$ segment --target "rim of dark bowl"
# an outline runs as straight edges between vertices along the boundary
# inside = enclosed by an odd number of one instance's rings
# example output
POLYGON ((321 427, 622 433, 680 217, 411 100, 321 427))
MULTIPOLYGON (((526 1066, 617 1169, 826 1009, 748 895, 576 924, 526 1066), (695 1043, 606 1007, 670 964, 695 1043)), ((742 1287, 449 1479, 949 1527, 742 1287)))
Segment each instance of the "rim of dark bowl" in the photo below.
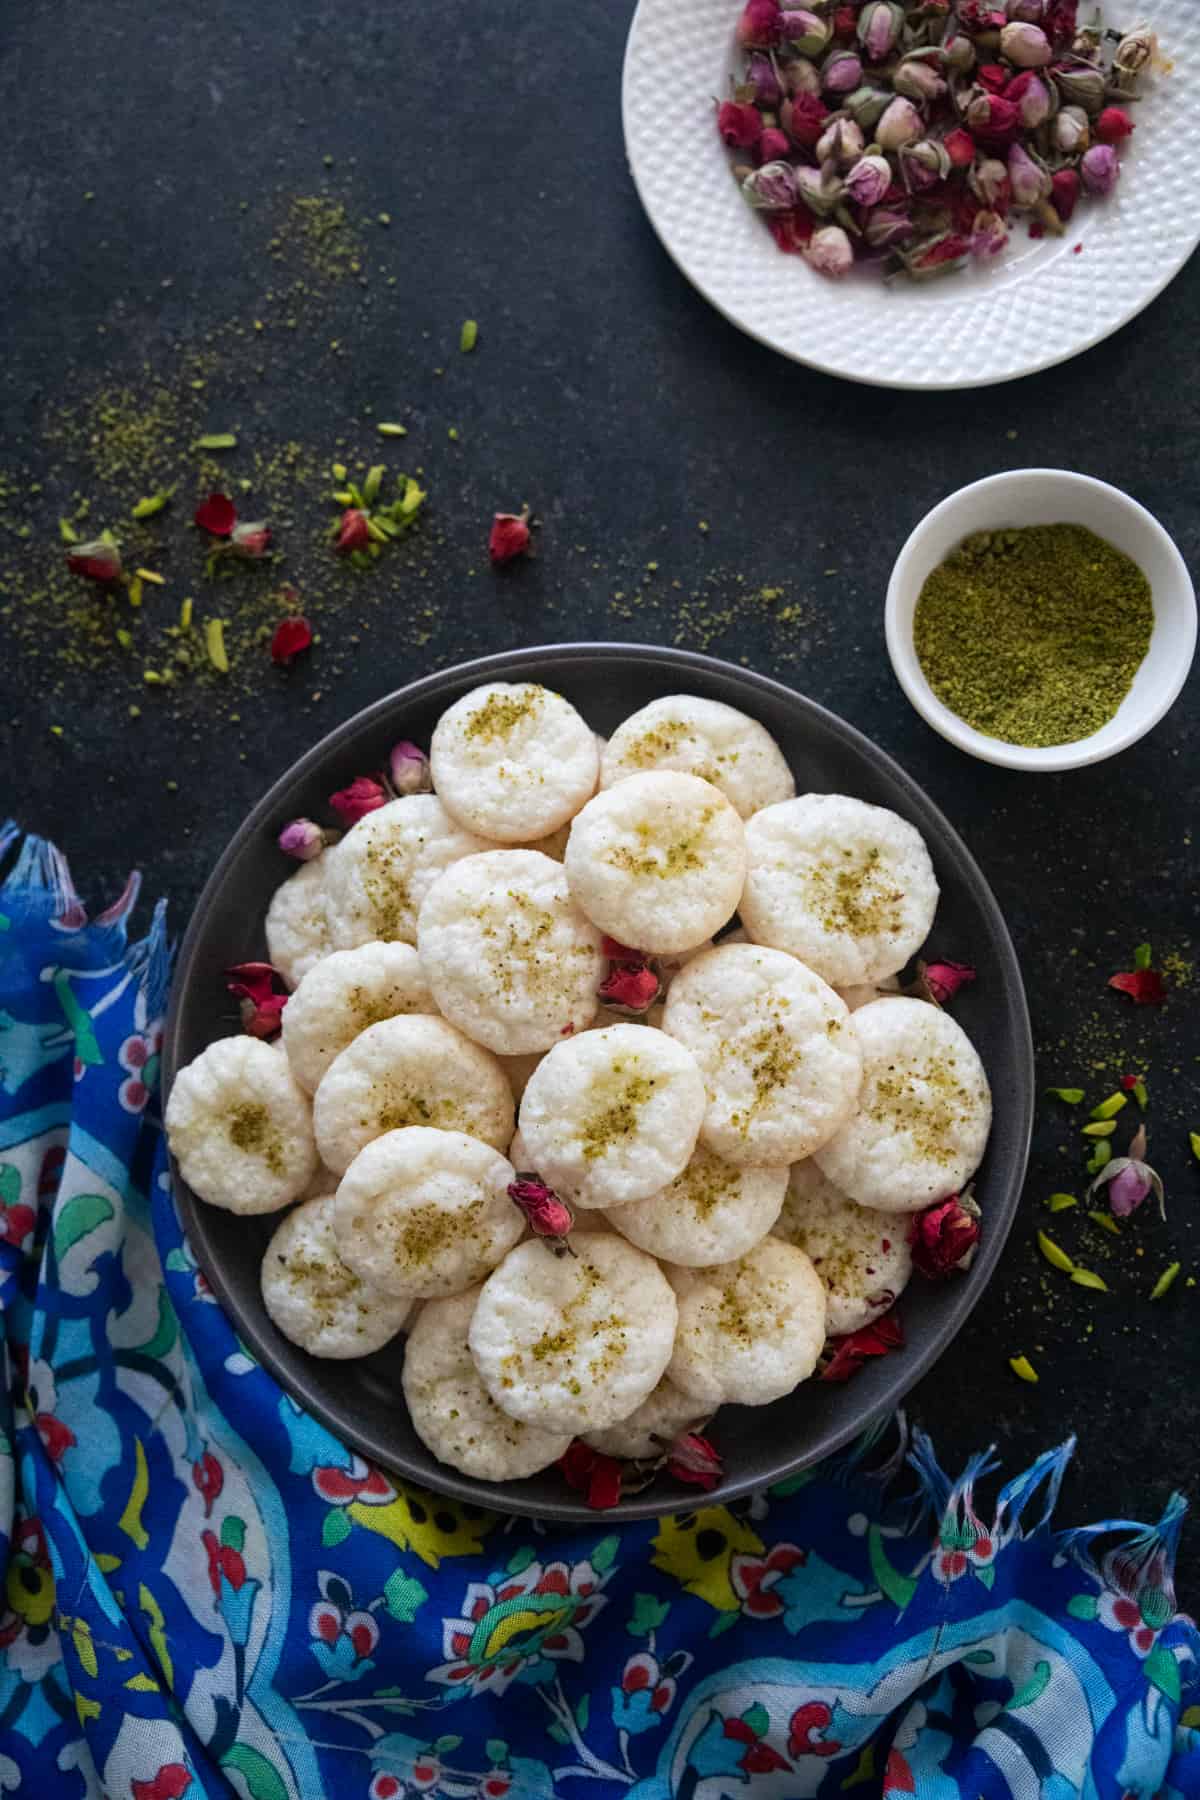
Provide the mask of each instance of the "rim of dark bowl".
MULTIPOLYGON (((561 680, 563 672, 607 657, 702 676, 810 715, 849 751, 874 766, 948 845, 954 862, 987 922, 999 968, 1020 1077, 1005 1097, 1009 1173, 999 1204, 992 1197, 978 1254, 966 1275, 938 1289, 943 1310, 935 1331, 921 1348, 871 1365, 846 1388, 844 1416, 828 1425, 800 1455, 780 1453, 776 1467, 726 1477, 709 1493, 660 1478, 649 1488, 598 1514, 572 1493, 536 1500, 536 1516, 565 1523, 648 1518, 726 1502, 790 1477, 834 1454, 895 1408, 949 1347, 985 1291, 1008 1239, 1020 1200, 1032 1135, 1035 1087, 1032 1035, 1020 967, 1003 914, 977 862, 945 815, 892 757, 836 714, 772 677, 701 653, 648 644, 600 641, 537 645, 475 658, 429 674, 379 699, 333 728, 280 776, 240 824, 215 865, 193 909, 174 971, 164 1039, 163 1102, 175 1078, 193 972, 208 915, 233 868, 268 828, 272 845, 290 792, 323 766, 338 761, 350 743, 442 693, 541 669, 543 681, 561 680)), ((211 1284, 239 1335, 281 1387, 341 1440, 389 1473, 467 1505, 523 1515, 535 1510, 524 1483, 485 1482, 462 1475, 423 1452, 428 1461, 415 1469, 317 1389, 312 1376, 321 1365, 276 1333, 260 1306, 255 1312, 240 1303, 219 1261, 209 1257, 206 1217, 217 1211, 196 1199, 171 1159, 172 1186, 185 1231, 211 1284)))

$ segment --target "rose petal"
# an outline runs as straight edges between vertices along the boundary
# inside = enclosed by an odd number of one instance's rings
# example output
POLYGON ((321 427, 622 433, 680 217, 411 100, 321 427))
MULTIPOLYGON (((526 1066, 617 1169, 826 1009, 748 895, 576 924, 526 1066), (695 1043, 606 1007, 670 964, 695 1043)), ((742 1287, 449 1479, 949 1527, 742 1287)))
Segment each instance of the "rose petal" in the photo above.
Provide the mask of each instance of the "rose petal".
POLYGON ((830 1340, 834 1353, 819 1377, 824 1382, 842 1383, 852 1378, 870 1358, 886 1355, 905 1344, 903 1328, 897 1313, 889 1312, 877 1321, 843 1338, 830 1340))
POLYGON ((214 491, 197 508, 193 518, 196 526, 213 536, 223 538, 230 538, 237 520, 236 506, 228 496, 214 491))
POLYGON ((312 630, 308 620, 301 616, 284 618, 277 627, 271 641, 270 654, 273 661, 280 666, 288 666, 296 656, 309 648, 313 640, 312 630))
POLYGON ((1166 987, 1161 973, 1152 969, 1145 969, 1116 974, 1109 978, 1108 986, 1125 994, 1137 1005, 1160 1004, 1166 1000, 1166 987))

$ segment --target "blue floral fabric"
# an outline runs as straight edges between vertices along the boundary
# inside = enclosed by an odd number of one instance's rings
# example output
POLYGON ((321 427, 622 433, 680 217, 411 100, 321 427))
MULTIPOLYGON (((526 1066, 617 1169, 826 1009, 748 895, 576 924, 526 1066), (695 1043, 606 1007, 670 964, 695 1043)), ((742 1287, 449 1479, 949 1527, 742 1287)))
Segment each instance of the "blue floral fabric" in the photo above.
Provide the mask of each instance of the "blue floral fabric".
MULTIPOLYGON (((147 1800, 236 1795, 253 1800, 555 1800, 594 1795, 643 1800, 799 1800, 805 1796, 1011 1800, 1194 1800, 1200 1793, 1200 1637, 1174 1605, 1171 1565, 1184 1507, 1176 1496, 1153 1530, 1122 1521, 1056 1533, 1050 1517, 1069 1445, 1008 1482, 986 1513, 976 1493, 985 1458, 951 1484, 923 1439, 872 1474, 866 1450, 753 1499, 617 1528, 603 1517, 570 1532, 468 1508, 410 1488, 361 1460, 297 1407, 242 1349, 187 1247, 173 1205, 153 1103, 168 964, 163 916, 131 947, 125 929, 137 887, 89 924, 56 851, 28 838, 0 892, 0 1301, 5 1379, 0 1394, 0 1519, 6 1582, 0 1621, 0 1791, 147 1800)), ((0 855, 18 850, 10 827, 0 831, 0 855)))

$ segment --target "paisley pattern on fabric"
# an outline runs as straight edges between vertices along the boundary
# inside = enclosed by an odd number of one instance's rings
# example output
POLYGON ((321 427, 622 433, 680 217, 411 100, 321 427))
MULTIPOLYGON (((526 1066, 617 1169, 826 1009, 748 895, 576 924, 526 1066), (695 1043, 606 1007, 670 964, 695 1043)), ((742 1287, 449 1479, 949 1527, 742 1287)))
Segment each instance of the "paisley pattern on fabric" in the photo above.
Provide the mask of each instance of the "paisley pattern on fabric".
MULTIPOLYGON (((588 1794, 642 1800, 853 1799, 1192 1800, 1200 1793, 1200 1636, 1174 1605, 1171 1564, 1185 1508, 1175 1496, 1154 1529, 1121 1520, 1057 1533, 1050 1520, 1070 1445, 1047 1453, 984 1508, 977 1489, 993 1464, 979 1457, 952 1483, 920 1435, 882 1465, 879 1441, 733 1508, 711 1506, 617 1529, 603 1517, 572 1531, 486 1513, 408 1487, 364 1462, 297 1407, 239 1345, 181 1233, 169 1187, 154 1098, 169 959, 161 909, 143 941, 126 940, 138 883, 89 925, 61 856, 30 837, 0 891, 0 1522, 6 1581, 0 1611, 0 1792, 114 1800, 321 1800, 568 1800, 588 1794)), ((17 851, 17 832, 2 827, 0 857, 17 851)))

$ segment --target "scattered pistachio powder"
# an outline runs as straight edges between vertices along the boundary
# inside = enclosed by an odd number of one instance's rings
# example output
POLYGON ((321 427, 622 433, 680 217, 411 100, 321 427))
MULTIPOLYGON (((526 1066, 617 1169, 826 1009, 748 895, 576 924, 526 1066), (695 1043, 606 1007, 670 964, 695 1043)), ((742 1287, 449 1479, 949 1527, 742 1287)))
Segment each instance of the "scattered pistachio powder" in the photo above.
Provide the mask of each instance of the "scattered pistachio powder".
POLYGON ((1153 627, 1151 585, 1133 559, 1081 526, 1056 524, 977 533, 967 539, 927 578, 917 603, 913 627, 914 647, 923 672, 938 699, 974 729, 1007 742, 1035 748, 1073 742, 1091 736, 1114 716, 1148 650, 1153 627))

